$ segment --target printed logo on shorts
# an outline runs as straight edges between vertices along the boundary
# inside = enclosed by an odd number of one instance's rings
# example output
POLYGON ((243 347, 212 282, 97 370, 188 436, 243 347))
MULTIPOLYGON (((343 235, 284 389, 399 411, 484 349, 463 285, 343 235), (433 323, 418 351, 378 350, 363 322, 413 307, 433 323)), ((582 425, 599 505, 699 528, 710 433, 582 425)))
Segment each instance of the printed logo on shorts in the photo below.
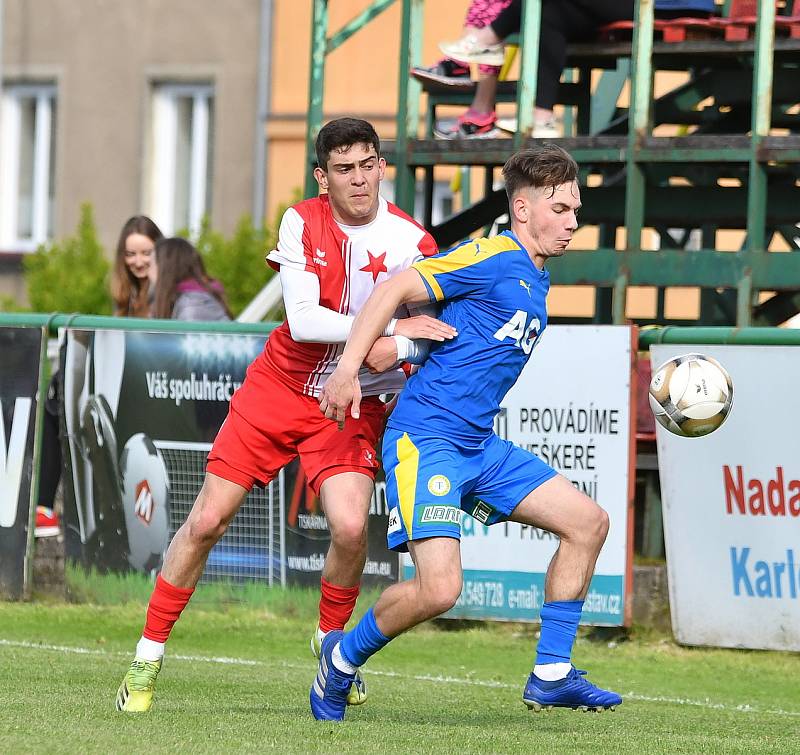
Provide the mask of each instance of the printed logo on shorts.
POLYGON ((472 517, 478 521, 484 524, 487 522, 493 510, 488 504, 482 501, 478 500, 471 513, 472 517))
POLYGON ((366 461, 370 463, 373 463, 374 459, 374 455, 372 451, 365 449, 364 452, 364 456, 366 461))
POLYGON ((401 523, 398 509, 393 507, 390 511, 388 520, 387 535, 398 531, 401 529, 401 523))
POLYGON ((450 492, 451 488, 451 484, 449 480, 445 475, 438 474, 431 477, 428 481, 428 485, 427 485, 429 492, 436 496, 443 496, 450 492))
POLYGON ((440 522, 460 524, 462 515, 462 511, 454 506, 438 505, 431 505, 424 508, 420 516, 420 523, 427 523, 440 522))

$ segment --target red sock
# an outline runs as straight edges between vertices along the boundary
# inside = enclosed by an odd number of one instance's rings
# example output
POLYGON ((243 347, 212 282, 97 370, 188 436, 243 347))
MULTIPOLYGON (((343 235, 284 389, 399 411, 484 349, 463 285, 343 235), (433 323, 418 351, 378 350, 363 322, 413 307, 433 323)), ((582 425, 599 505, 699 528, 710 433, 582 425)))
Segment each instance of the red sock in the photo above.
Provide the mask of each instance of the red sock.
POLYGON ((155 587, 150 599, 148 606, 143 636, 147 639, 162 643, 166 642, 175 623, 194 592, 194 588, 179 588, 169 583, 159 574, 156 580, 155 587))
POLYGON ((320 629, 325 632, 337 629, 343 629, 353 612, 360 590, 360 584, 350 587, 337 586, 321 578, 321 597, 319 605, 320 617, 320 629))

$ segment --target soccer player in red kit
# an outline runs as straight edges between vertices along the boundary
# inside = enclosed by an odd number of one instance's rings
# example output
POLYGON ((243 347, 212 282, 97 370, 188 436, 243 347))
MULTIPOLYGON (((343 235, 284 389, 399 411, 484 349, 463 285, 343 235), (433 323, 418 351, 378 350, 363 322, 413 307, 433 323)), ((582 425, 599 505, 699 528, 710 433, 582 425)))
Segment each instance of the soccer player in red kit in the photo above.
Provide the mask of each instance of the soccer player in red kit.
MULTIPOLYGON (((148 606, 145 626, 135 656, 116 696, 117 710, 143 713, 151 708, 157 674, 160 670, 167 638, 202 574, 209 551, 222 536, 253 485, 266 485, 286 463, 298 456, 311 488, 319 495, 332 537, 321 578, 320 620, 311 645, 317 651, 326 632, 344 627, 354 609, 366 556, 367 519, 377 463, 375 449, 386 411, 378 395, 402 390, 407 375, 397 364, 402 360, 413 361, 423 347, 412 339, 443 341, 456 334, 450 326, 426 315, 394 319, 369 354, 359 379, 365 399, 359 419, 348 418, 342 429, 319 413, 317 398, 342 352, 356 314, 379 282, 437 251, 433 238, 414 220, 378 195, 385 168, 378 138, 372 125, 360 119, 340 118, 323 126, 316 141, 316 178, 324 194, 289 208, 282 218, 277 246, 266 258, 271 266, 279 270, 287 318, 270 336, 263 352, 248 368, 246 379, 231 401, 230 411, 209 453, 205 480, 189 516, 172 539, 148 606)), ((361 678, 352 685, 349 702, 358 704, 366 698, 361 678)))

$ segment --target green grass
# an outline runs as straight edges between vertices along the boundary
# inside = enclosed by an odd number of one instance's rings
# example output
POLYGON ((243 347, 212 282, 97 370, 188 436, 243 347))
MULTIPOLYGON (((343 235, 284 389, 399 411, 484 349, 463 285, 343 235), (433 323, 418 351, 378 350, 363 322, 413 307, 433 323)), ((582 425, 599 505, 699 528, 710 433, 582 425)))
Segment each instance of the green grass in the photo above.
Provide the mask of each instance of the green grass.
POLYGON ((152 713, 136 717, 114 713, 113 698, 141 629, 145 600, 113 605, 121 594, 138 594, 136 584, 122 582, 90 604, 0 603, 0 752, 225 752, 502 753, 788 753, 800 751, 800 658, 794 654, 680 648, 663 636, 637 630, 629 641, 597 641, 582 633, 575 648, 575 663, 591 670, 591 678, 626 695, 626 702, 614 713, 590 714, 568 711, 530 714, 519 700, 535 643, 535 626, 427 624, 394 641, 365 667, 371 697, 366 706, 350 710, 345 724, 315 723, 308 710, 308 690, 316 669, 307 644, 317 614, 314 591, 252 589, 245 601, 234 589, 201 587, 173 633, 152 713))

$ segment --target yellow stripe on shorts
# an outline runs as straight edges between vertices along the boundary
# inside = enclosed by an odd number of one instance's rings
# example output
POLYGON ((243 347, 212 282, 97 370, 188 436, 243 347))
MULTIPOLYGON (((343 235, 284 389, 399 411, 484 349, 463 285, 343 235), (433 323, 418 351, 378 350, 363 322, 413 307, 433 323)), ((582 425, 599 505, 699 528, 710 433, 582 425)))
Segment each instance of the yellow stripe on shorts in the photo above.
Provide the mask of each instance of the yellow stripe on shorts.
POLYGON ((419 452, 406 432, 396 443, 396 450, 398 463, 394 471, 395 475, 400 505, 400 514, 409 539, 411 539, 414 519, 414 510, 416 499, 416 487, 419 463, 419 452))

